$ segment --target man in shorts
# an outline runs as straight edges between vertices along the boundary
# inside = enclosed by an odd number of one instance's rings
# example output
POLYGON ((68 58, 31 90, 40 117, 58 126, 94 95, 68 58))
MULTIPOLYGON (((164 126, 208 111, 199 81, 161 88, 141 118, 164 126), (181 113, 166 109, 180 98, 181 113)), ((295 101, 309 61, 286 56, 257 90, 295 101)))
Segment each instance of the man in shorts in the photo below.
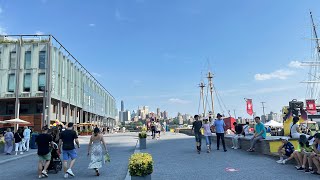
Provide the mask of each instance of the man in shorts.
POLYGON ((38 167, 38 175, 39 179, 44 177, 48 177, 47 170, 47 169, 50 164, 51 157, 50 144, 53 145, 53 143, 51 135, 48 134, 48 127, 46 126, 42 128, 42 133, 38 135, 35 141, 36 142, 38 147, 38 151, 37 153, 39 158, 38 167))
POLYGON ((199 120, 199 116, 197 115, 194 116, 195 121, 193 123, 192 131, 193 129, 194 131, 196 142, 196 146, 198 154, 200 154, 201 148, 202 133, 201 135, 202 122, 200 121, 199 120))
POLYGON ((76 133, 73 129, 73 123, 68 123, 68 126, 66 130, 61 132, 59 144, 59 148, 61 152, 61 145, 62 147, 63 160, 64 172, 64 178, 68 178, 68 175, 75 176, 73 172, 72 173, 72 168, 74 165, 75 161, 77 157, 77 154, 75 149, 74 142, 77 144, 78 148, 80 148, 80 143, 79 145, 78 137, 76 133), (69 167, 68 166, 68 162, 71 158, 71 161, 69 167))
POLYGON ((280 158, 281 159, 276 162, 280 164, 283 163, 284 159, 285 156, 289 158, 292 154, 294 151, 294 146, 289 142, 287 137, 283 137, 279 139, 283 141, 282 142, 283 144, 279 147, 278 151, 280 158))

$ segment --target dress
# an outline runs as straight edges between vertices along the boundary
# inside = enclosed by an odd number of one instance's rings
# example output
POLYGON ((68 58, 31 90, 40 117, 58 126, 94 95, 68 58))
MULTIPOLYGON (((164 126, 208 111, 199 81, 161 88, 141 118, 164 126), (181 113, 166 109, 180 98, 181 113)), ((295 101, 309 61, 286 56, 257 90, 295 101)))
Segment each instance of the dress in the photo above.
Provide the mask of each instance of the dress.
POLYGON ((98 140, 94 140, 91 146, 91 161, 88 168, 91 169, 97 169, 101 168, 104 161, 104 156, 103 149, 100 139, 98 140))
POLYGON ((4 138, 5 142, 5 146, 4 151, 5 153, 10 154, 12 152, 13 148, 13 144, 14 136, 12 132, 7 132, 6 134, 5 132, 4 138))

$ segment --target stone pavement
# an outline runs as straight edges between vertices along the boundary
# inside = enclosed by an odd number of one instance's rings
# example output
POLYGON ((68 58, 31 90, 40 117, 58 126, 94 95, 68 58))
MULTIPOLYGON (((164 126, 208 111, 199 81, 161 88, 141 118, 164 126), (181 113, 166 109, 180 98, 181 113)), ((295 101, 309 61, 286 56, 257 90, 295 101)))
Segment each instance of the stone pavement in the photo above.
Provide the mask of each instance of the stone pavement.
MULTIPOLYGON (((194 145, 195 143, 194 137, 181 134, 166 133, 160 140, 154 140, 149 136, 147 140, 147 149, 141 152, 147 152, 152 154, 154 161, 154 171, 152 175, 152 180, 174 180, 215 179, 219 180, 230 179, 244 179, 248 180, 259 179, 281 179, 285 180, 308 179, 320 179, 320 176, 309 174, 295 170, 294 165, 283 165, 277 164, 275 158, 265 156, 246 152, 242 150, 236 150, 228 149, 228 152, 219 151, 215 150, 209 154, 203 151, 200 155, 196 153, 194 145)), ((87 169, 90 159, 87 155, 87 144, 89 140, 89 136, 85 137, 79 137, 81 144, 80 149, 77 149, 79 156, 73 169, 76 177, 68 179, 100 179, 121 180, 125 179, 128 169, 128 159, 135 149, 138 133, 127 133, 123 134, 111 134, 105 136, 110 154, 111 158, 111 162, 101 169, 101 176, 95 177, 93 171, 87 169)), ((37 163, 38 159, 36 154, 32 154, 25 157, 1 164, 1 179, 8 179, 12 180, 17 179, 37 179, 37 163)), ((51 172, 48 179, 63 179, 63 173, 54 174, 51 172)))
MULTIPOLYGON (((176 180, 213 179, 221 180, 238 179, 254 180, 259 179, 263 180, 278 179, 287 180, 316 179, 320 179, 320 176, 309 174, 296 170, 292 164, 286 165, 278 164, 275 162, 277 159, 270 157, 247 152, 242 150, 234 150, 228 147, 228 152, 218 151, 217 152, 215 142, 212 147, 213 151, 211 153, 207 153, 203 150, 200 155, 196 153, 194 137, 181 134, 166 133, 166 135, 161 137, 160 140, 153 140, 148 137, 147 144, 147 149, 141 152, 147 152, 152 154, 154 161, 154 171, 152 175, 152 180, 176 180)), ((204 149, 205 140, 202 143, 202 148, 204 149)))
POLYGON ((24 152, 24 154, 23 155, 17 154, 19 155, 14 155, 15 153, 13 150, 12 155, 6 155, 3 153, 0 154, 0 164, 2 164, 12 161, 16 160, 29 156, 35 155, 37 153, 37 149, 29 149, 29 151, 28 152, 24 152))

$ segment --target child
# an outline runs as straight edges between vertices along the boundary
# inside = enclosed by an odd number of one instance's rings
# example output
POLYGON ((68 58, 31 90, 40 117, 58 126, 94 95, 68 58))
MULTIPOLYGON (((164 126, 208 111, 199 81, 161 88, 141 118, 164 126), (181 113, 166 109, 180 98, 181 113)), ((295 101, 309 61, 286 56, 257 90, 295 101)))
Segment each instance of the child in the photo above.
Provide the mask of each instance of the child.
POLYGON ((211 149, 211 139, 212 133, 210 127, 210 123, 209 125, 208 119, 204 119, 204 123, 202 127, 203 127, 204 131, 204 135, 206 140, 207 149, 207 153, 210 153, 211 149))

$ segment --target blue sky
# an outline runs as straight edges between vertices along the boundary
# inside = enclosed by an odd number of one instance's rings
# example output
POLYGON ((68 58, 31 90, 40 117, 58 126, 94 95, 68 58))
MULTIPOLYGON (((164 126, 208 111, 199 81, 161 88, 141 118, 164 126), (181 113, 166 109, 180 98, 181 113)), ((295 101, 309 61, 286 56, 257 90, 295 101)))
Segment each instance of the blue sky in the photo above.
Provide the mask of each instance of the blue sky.
MULTIPOLYGON (((313 11, 317 24, 320 20, 320 13, 317 9, 320 5, 320 1, 314 0, 305 1, 279 0, 260 1, 252 0, 227 0, 223 1, 201 0, 112 0, 105 1, 45 0, 20 1, 16 0, 1 0, 0 5, 0 32, 8 34, 31 34, 38 33, 54 35, 116 98, 119 107, 121 99, 125 101, 125 107, 130 110, 136 109, 140 105, 147 105, 154 111, 158 106, 162 110, 167 110, 170 116, 175 116, 177 112, 193 114, 198 113, 199 95, 199 90, 197 86, 208 69, 212 70, 215 74, 214 83, 227 109, 236 110, 237 116, 247 117, 244 98, 253 98, 254 111, 261 116, 262 110, 259 102, 266 101, 266 111, 280 112, 281 108, 294 98, 305 100, 306 85, 299 83, 307 78, 308 69, 300 67, 298 62, 310 59, 311 53, 310 42, 311 30, 309 14, 309 10, 313 11)), ((216 112, 223 112, 216 102, 216 112)))

